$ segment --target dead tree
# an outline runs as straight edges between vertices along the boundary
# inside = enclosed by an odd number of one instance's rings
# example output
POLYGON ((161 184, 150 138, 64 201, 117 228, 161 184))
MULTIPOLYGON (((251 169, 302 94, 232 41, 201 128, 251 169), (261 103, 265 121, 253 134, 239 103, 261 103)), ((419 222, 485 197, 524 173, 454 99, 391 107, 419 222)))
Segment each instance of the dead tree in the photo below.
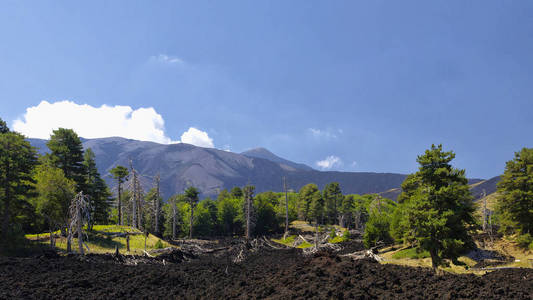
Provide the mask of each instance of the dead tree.
POLYGON ((286 177, 283 177, 283 187, 285 194, 285 232, 284 236, 286 237, 288 234, 289 230, 289 226, 288 207, 288 199, 287 192, 286 177))
POLYGON ((159 223, 160 209, 159 205, 160 191, 160 177, 159 173, 158 173, 155 178, 156 188, 156 196, 154 200, 155 201, 154 206, 154 218, 155 216, 154 225, 154 233, 159 236, 159 223))
POLYGON ((132 204, 132 227, 137 228, 142 228, 142 190, 141 186, 137 172, 133 167, 132 161, 130 159, 130 166, 132 177, 130 184, 131 196, 130 200, 132 204))
POLYGON ((251 219, 254 217, 253 212, 253 195, 255 188, 255 187, 251 185, 248 185, 243 188, 245 202, 246 222, 246 239, 249 240, 251 236, 251 233, 253 229, 254 224, 254 220, 251 219))
POLYGON ((83 244, 83 237, 82 230, 84 224, 90 224, 90 207, 88 197, 81 192, 79 192, 75 197, 71 203, 69 210, 69 220, 68 241, 71 241, 76 230, 78 238, 79 253, 84 255, 83 244))
POLYGON ((482 197, 483 201, 483 222, 482 229, 485 234, 487 231, 487 214, 488 216, 487 210, 487 206, 486 191, 483 189, 482 197))
POLYGON ((174 196, 172 199, 172 239, 175 240, 176 238, 176 199, 174 196))

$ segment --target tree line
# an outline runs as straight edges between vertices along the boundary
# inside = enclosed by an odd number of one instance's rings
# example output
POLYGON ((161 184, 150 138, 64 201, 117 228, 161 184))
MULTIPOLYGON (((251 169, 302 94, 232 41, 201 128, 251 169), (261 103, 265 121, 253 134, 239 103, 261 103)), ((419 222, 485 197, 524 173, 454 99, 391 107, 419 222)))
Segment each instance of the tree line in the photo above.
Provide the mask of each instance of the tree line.
MULTIPOLYGON (((200 191, 190 185, 183 193, 174 195, 164 201, 159 192, 159 174, 154 179, 154 187, 145 193, 142 189, 137 171, 133 167, 117 166, 110 171, 117 183, 117 198, 113 197, 97 170, 94 153, 89 149, 83 150, 81 140, 73 130, 61 128, 53 132, 47 144, 50 153, 39 156, 23 135, 11 131, 0 118, 0 209, 1 223, 0 232, 2 243, 6 245, 27 233, 60 230, 66 235, 69 205, 76 194, 81 191, 88 196, 90 213, 89 229, 95 224, 115 224, 133 226, 166 238, 202 236, 250 236, 283 232, 285 221, 304 220, 316 225, 333 225, 362 230, 365 246, 370 247, 380 243, 399 242, 408 244, 430 254, 435 268, 449 258, 453 259, 466 250, 473 247, 472 234, 480 228, 480 219, 475 217, 475 207, 464 170, 456 169, 451 163, 455 156, 454 151, 444 151, 441 145, 433 146, 417 157, 418 171, 408 176, 402 184, 402 191, 396 201, 384 198, 376 194, 358 195, 354 194, 344 195, 338 182, 329 183, 321 191, 316 184, 307 184, 297 192, 278 193, 272 191, 255 194, 255 188, 250 185, 221 190, 216 198, 199 199, 200 191)), ((512 235, 525 247, 533 247, 533 149, 524 148, 507 164, 498 187, 498 194, 493 223, 505 234, 512 235)))

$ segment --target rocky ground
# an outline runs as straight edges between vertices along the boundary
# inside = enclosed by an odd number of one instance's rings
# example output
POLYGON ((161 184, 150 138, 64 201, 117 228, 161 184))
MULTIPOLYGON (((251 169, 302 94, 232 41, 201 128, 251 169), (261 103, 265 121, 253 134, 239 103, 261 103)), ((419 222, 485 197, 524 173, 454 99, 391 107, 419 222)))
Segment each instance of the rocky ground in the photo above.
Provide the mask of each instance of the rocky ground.
MULTIPOLYGON (((188 250, 164 254, 157 259, 151 258, 104 255, 70 256, 60 256, 52 253, 26 258, 0 258, 0 299, 60 298, 77 299, 143 298, 218 299, 234 298, 243 299, 265 298, 278 299, 331 299, 371 299, 375 298, 444 299, 467 298, 490 299, 533 299, 533 269, 511 269, 494 271, 483 276, 446 274, 437 276, 427 269, 380 264, 370 259, 354 260, 331 251, 321 251, 305 256, 300 249, 275 249, 262 243, 251 245, 240 243, 231 244, 203 246, 211 252, 204 254, 188 250), (240 255, 242 260, 235 264, 235 258, 240 255)), ((361 249, 360 244, 348 244, 349 249, 361 249)))

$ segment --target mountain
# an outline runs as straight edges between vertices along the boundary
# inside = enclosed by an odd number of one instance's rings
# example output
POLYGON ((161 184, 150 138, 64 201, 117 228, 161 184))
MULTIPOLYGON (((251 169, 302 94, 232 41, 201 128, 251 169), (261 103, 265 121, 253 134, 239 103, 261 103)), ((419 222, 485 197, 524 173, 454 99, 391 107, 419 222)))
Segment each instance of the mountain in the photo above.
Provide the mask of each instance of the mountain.
POLYGON ((250 157, 260 158, 268 160, 274 162, 279 163, 283 167, 287 169, 292 171, 297 170, 311 171, 314 169, 304 164, 297 163, 287 160, 277 156, 265 148, 260 147, 256 148, 240 153, 243 155, 250 157))
POLYGON ((483 180, 471 185, 470 189, 475 201, 482 199, 485 196, 487 196, 496 192, 497 190, 497 183, 501 180, 500 176, 496 176, 487 180, 483 180))
MULTIPOLYGON (((250 151, 240 154, 209 148, 204 148, 182 143, 166 145, 117 137, 110 138, 82 139, 84 149, 91 148, 95 154, 97 167, 100 173, 110 187, 115 190, 116 183, 108 172, 117 165, 129 166, 130 158, 134 167, 141 175, 141 183, 146 192, 153 184, 153 179, 158 172, 161 177, 161 189, 164 199, 176 193, 181 193, 188 185, 193 185, 199 188, 203 197, 210 196, 216 196, 220 190, 225 188, 230 189, 235 186, 243 186, 249 183, 256 186, 256 193, 270 190, 281 191, 283 175, 287 178, 288 187, 296 191, 306 184, 315 183, 322 189, 326 184, 335 181, 339 182, 344 193, 355 193, 359 194, 376 193, 399 187, 407 175, 388 173, 354 172, 325 172, 314 170, 307 166, 289 161, 278 157, 265 149, 250 151)), ((28 139, 32 145, 39 148, 39 152, 44 154, 47 150, 45 140, 35 139, 28 139)))

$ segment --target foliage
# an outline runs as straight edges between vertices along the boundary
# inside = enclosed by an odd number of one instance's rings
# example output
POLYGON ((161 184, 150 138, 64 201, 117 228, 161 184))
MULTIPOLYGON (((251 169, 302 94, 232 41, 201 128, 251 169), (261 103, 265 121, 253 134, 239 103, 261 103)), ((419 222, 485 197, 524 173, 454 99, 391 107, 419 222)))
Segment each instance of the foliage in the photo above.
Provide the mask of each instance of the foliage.
POLYGON ((310 200, 309 217, 310 217, 315 220, 316 224, 318 224, 319 220, 323 218, 324 210, 324 200, 318 189, 312 193, 307 196, 311 199, 310 200))
POLYGON ((83 164, 86 172, 85 176, 87 181, 85 183, 86 189, 85 193, 89 198, 91 219, 90 228, 96 223, 105 224, 109 221, 109 211, 111 199, 111 195, 106 184, 98 172, 95 161, 95 156, 91 149, 89 148, 85 151, 83 164))
POLYGON ((373 202, 369 206, 369 219, 366 225, 363 237, 363 244, 368 248, 375 246, 378 242, 389 243, 393 240, 390 234, 391 215, 394 213, 396 207, 396 203, 388 199, 382 199, 381 197, 377 196, 373 202))
POLYGON ((155 223, 156 225, 155 218, 155 211, 156 201, 159 202, 159 207, 163 207, 163 199, 157 193, 157 189, 152 187, 145 196, 145 202, 150 209, 147 209, 144 218, 144 223, 143 228, 145 228, 149 231, 157 234, 164 231, 164 224, 165 214, 159 212, 158 218, 159 218, 158 222, 159 228, 155 228, 155 223))
POLYGON ((13 132, 0 133, 0 205, 2 217, 2 224, 0 230, 2 240, 0 243, 8 243, 7 236, 12 236, 15 231, 15 218, 27 203, 27 199, 33 195, 34 189, 33 184, 32 172, 37 163, 36 153, 34 149, 25 139, 23 135, 13 132))
POLYGON ((307 221, 311 220, 312 216, 310 216, 310 212, 313 195, 317 192, 320 193, 318 188, 316 184, 310 184, 305 185, 301 188, 298 195, 299 199, 298 204, 298 215, 299 219, 305 220, 307 221))
POLYGON ((513 160, 507 162, 504 173, 498 185, 498 195, 496 209, 500 221, 501 229, 504 233, 533 234, 533 148, 523 148, 520 152, 516 152, 513 160))
POLYGON ((456 156, 452 151, 443 152, 442 145, 437 146, 433 145, 422 155, 418 156, 417 161, 420 165, 418 172, 407 178, 403 186, 407 189, 402 192, 403 212, 402 220, 397 222, 404 225, 404 232, 396 232, 395 235, 402 235, 405 241, 413 243, 421 251, 429 251, 432 261, 432 265, 434 269, 443 263, 443 258, 456 259, 461 253, 474 245, 469 234, 475 227, 475 221, 473 215, 474 209, 473 204, 464 170, 459 170, 452 167, 450 163, 456 156))
POLYGON ((7 125, 5 121, 3 121, 0 117, 0 134, 8 133, 10 130, 7 125))
POLYGON ((217 218, 221 228, 223 234, 228 235, 233 235, 241 232, 242 224, 243 224, 242 219, 240 216, 240 207, 242 207, 244 201, 242 199, 234 198, 225 198, 218 201, 217 206, 217 218))
POLYGON ((516 241, 519 247, 526 249, 533 243, 533 237, 531 234, 527 233, 525 234, 519 235, 516 239, 516 241))
POLYGON ((62 170, 65 176, 76 183, 76 191, 78 192, 86 189, 86 171, 83 164, 84 159, 83 156, 83 148, 81 140, 75 132, 71 129, 58 128, 60 129, 54 130, 47 144, 48 148, 52 151, 48 155, 54 165, 62 170))
POLYGON ((330 224, 337 224, 338 220, 338 214, 339 210, 342 206, 342 201, 344 197, 342 194, 339 183, 337 182, 333 182, 326 185, 323 192, 323 196, 325 204, 325 211, 326 221, 330 224))
POLYGON ((244 196, 243 192, 241 188, 237 186, 236 186, 232 188, 230 193, 232 198, 242 198, 244 196))
POLYGON ((76 185, 73 181, 65 177, 62 170, 54 166, 45 159, 42 164, 37 167, 34 176, 36 184, 37 197, 32 198, 32 203, 35 208, 38 215, 43 218, 49 230, 53 231, 59 228, 63 230, 67 227, 68 217, 68 211, 70 204, 76 193, 76 185))

